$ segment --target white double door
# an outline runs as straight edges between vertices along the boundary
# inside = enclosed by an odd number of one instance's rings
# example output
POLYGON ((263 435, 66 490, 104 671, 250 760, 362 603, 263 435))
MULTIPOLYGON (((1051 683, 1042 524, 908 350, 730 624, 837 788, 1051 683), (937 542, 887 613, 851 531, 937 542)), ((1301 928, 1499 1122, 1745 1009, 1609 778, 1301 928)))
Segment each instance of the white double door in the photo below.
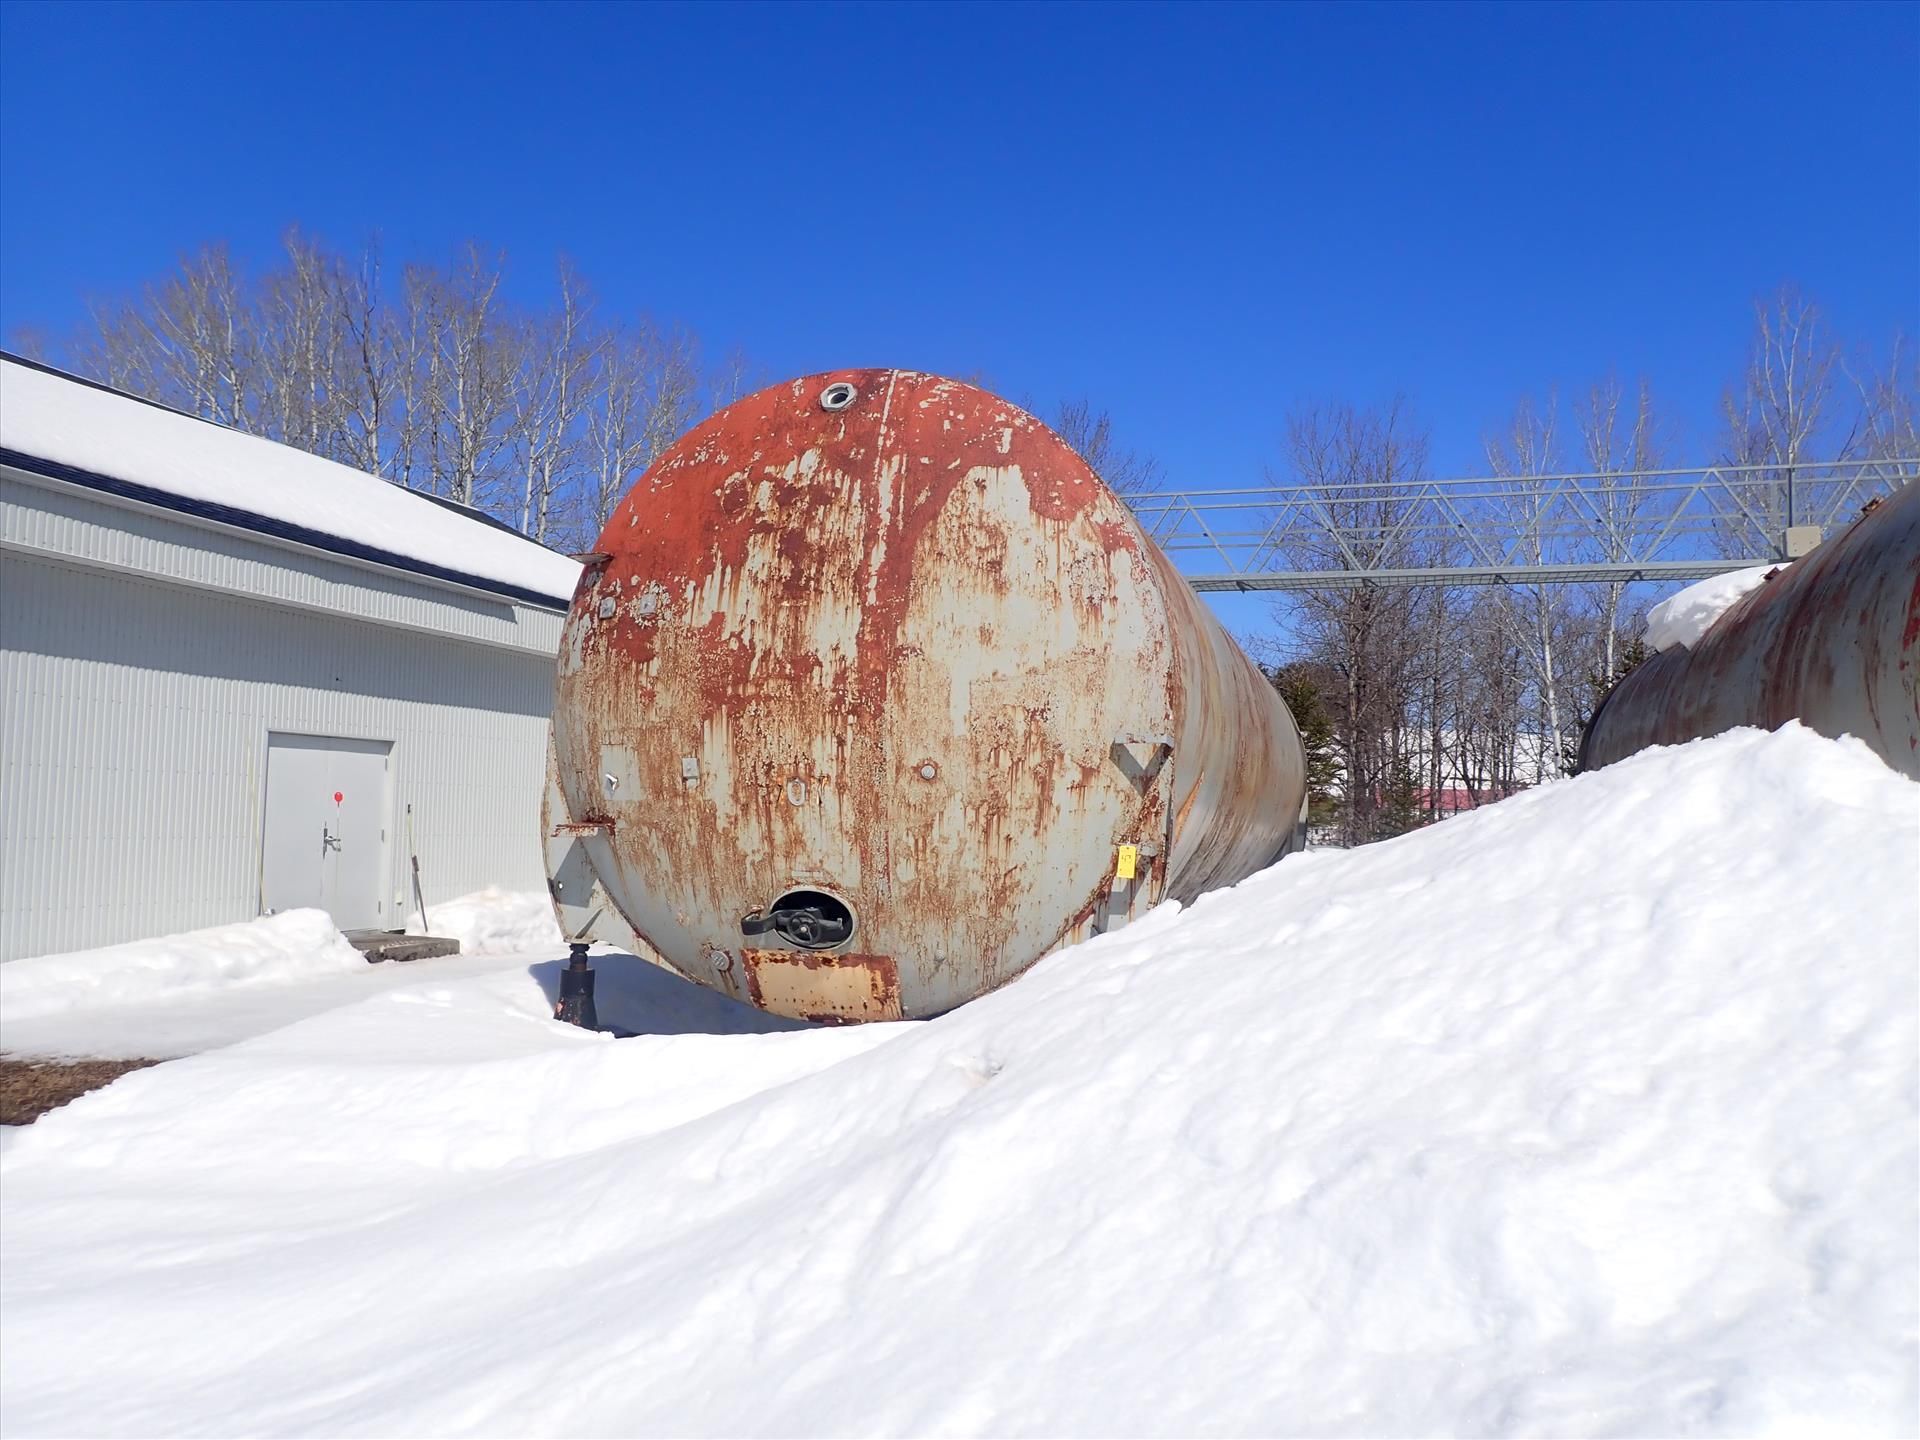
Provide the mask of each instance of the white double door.
POLYGON ((262 854, 262 904, 269 913, 296 908, 325 909, 340 930, 396 928, 400 922, 384 908, 387 874, 391 743, 336 737, 274 733, 269 735, 262 854))

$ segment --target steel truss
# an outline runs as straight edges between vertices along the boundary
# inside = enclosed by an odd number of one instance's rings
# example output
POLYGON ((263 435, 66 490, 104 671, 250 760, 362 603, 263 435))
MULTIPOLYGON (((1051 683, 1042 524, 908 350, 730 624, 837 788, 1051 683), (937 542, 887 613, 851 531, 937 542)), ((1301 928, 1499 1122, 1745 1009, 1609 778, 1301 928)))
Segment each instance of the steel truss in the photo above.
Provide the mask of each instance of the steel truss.
POLYGON ((1920 458, 1431 480, 1404 480, 1156 492, 1126 497, 1141 524, 1197 591, 1227 591, 1689 580, 1786 559, 1814 540, 1849 522, 1870 501, 1920 477, 1920 458))

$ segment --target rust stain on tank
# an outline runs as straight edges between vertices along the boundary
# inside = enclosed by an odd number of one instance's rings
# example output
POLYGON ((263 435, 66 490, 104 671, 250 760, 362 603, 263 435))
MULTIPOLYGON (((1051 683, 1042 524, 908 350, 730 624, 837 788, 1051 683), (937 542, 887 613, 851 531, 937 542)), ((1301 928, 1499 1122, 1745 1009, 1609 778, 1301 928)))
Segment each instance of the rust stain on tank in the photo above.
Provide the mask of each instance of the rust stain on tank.
POLYGON ((742 951, 750 1001, 758 1007, 819 1023, 839 1024, 902 1019, 897 964, 888 956, 751 949, 742 951))
MULTIPOLYGON (((1156 890, 1184 899, 1265 865, 1288 847, 1305 771, 1297 734, 1279 699, 1073 450, 1032 416, 976 387, 913 372, 851 369, 798 379, 741 400, 681 438, 629 491, 594 549, 607 560, 581 578, 562 641, 554 721, 556 772, 570 814, 613 825, 595 872, 632 927, 686 974, 724 989, 737 982, 711 958, 739 947, 741 920, 786 892, 818 888, 846 898, 856 927, 847 952, 890 957, 897 1014, 931 1015, 1004 982, 1100 912, 1114 846, 1142 842, 1161 854, 1156 890), (1132 786, 1108 753, 1121 732, 1173 736, 1170 780, 1149 794, 1132 786)), ((753 965, 743 961, 755 1002, 793 1014, 802 1000, 752 991, 753 965)))

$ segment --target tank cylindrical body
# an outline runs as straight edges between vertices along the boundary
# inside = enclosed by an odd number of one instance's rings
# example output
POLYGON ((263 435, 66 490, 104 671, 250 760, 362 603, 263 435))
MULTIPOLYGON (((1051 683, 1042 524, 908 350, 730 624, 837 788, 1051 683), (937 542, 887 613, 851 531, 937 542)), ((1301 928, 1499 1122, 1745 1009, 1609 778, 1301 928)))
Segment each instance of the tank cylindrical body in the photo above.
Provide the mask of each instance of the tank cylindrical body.
POLYGON ((605 894, 632 933, 685 975, 777 1013, 826 1021, 933 1016, 1007 981, 1048 951, 1123 923, 1165 895, 1186 900, 1262 868, 1297 843, 1305 789, 1302 743, 1284 704, 1084 461, 1034 417, 977 387, 914 372, 853 369, 793 381, 740 400, 683 436, 644 474, 613 515, 583 575, 566 624, 557 674, 549 819, 576 896, 605 894))
POLYGON ((1894 768, 1920 780, 1920 706, 1916 690, 1916 662, 1920 660, 1920 484, 1908 484, 1870 508, 1845 531, 1779 571, 1719 616, 1692 647, 1673 645, 1644 661, 1610 691, 1582 737, 1580 769, 1595 769, 1653 745, 1675 744, 1747 725, 1772 729, 1794 718, 1826 736, 1857 736, 1894 768))

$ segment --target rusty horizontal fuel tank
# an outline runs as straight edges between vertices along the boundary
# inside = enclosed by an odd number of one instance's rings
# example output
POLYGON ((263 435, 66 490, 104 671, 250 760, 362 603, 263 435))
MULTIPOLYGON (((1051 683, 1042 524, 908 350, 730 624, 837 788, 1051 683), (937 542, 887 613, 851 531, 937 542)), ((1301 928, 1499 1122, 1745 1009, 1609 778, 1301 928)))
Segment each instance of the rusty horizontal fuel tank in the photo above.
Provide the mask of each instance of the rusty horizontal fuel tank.
POLYGON ((742 399, 687 433, 633 486, 590 555, 563 632, 552 732, 547 851, 562 925, 572 934, 645 945, 689 978, 782 1015, 840 1022, 933 1016, 997 987, 1052 950, 1125 923, 1165 896, 1187 900, 1265 867, 1297 843, 1304 804, 1304 751, 1284 704, 1084 461, 1034 416, 975 386, 905 370, 846 370, 795 380, 742 399))
POLYGON ((1908 484, 1877 503, 1839 535, 1778 571, 1717 618, 1693 646, 1670 645, 1631 671, 1607 695, 1582 738, 1580 769, 1595 769, 1654 745, 1675 744, 1747 725, 1771 729, 1794 719, 1827 736, 1851 735, 1867 743, 1895 769, 1920 780, 1920 704, 1916 684, 1920 647, 1920 485, 1908 484))

